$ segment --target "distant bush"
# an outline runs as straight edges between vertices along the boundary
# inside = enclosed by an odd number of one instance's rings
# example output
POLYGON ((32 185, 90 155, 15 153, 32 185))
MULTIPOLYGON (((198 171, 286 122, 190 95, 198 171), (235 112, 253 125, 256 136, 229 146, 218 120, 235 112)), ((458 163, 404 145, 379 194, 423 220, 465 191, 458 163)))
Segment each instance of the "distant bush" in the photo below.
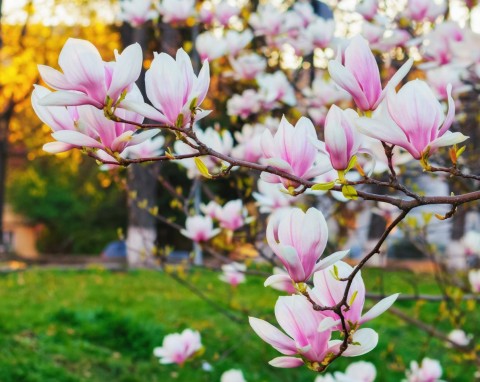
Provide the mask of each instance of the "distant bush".
POLYGON ((40 235, 37 244, 40 251, 47 253, 99 253, 108 242, 117 239, 117 229, 126 227, 126 195, 117 185, 110 182, 106 174, 99 173, 98 166, 90 161, 67 161, 49 157, 47 158, 38 158, 31 162, 23 170, 15 170, 11 175, 8 190, 8 200, 14 210, 29 219, 31 223, 40 225, 40 235))

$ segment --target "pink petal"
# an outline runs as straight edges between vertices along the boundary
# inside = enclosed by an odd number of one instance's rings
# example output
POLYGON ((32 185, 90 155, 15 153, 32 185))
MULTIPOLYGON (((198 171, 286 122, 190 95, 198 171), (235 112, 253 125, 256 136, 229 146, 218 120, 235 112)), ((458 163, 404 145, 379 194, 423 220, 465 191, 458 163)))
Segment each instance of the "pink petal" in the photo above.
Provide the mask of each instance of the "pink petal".
POLYGON ((139 44, 135 43, 136 44, 129 45, 117 58, 113 71, 112 80, 107 94, 115 101, 117 100, 122 92, 139 78, 142 67, 143 59, 143 55, 142 50, 139 44))
POLYGON ((304 364, 302 360, 302 359, 294 357, 279 357, 272 359, 269 363, 271 366, 281 368, 293 368, 301 366, 304 364))
POLYGON ((75 131, 66 130, 63 130, 52 133, 52 137, 58 141, 70 144, 75 146, 82 147, 87 147, 103 149, 103 145, 94 139, 82 133, 75 131))
POLYGON ((400 295, 397 293, 383 299, 373 306, 367 313, 363 315, 359 321, 359 324, 369 321, 377 317, 383 313, 391 307, 398 297, 400 295))
POLYGON ((250 325, 257 335, 263 340, 268 343, 277 350, 283 354, 290 355, 296 354, 297 352, 294 341, 278 329, 269 323, 263 320, 253 317, 249 317, 249 321, 250 325))

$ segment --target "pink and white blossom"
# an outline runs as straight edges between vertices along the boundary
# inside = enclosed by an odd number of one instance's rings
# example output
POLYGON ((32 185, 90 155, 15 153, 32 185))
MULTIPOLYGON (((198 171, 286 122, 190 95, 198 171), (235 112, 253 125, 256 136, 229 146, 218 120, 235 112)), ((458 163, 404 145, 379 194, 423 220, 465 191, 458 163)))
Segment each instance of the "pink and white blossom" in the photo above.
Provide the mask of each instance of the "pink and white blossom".
MULTIPOLYGON (((268 244, 275 254, 285 267, 288 273, 285 277, 290 279, 297 283, 308 281, 315 271, 326 268, 346 255, 346 251, 337 253, 319 261, 325 249, 328 239, 328 228, 323 214, 318 210, 312 207, 305 212, 298 208, 292 208, 280 215, 274 215, 268 223, 267 227, 266 236, 268 244)), ((268 286, 268 278, 266 283, 268 286)))
POLYGON ((271 276, 265 281, 264 286, 266 287, 268 286, 281 291, 285 292, 288 294, 294 294, 297 292, 295 287, 292 281, 288 275, 288 273, 285 269, 277 267, 273 267, 273 275, 271 276))
POLYGON ((352 363, 346 368, 345 373, 338 372, 334 373, 336 382, 374 382, 377 374, 375 366, 371 362, 360 361, 358 362, 352 363))
POLYGON ((344 53, 344 58, 343 63, 338 59, 329 61, 328 68, 330 74, 333 80, 342 88, 351 94, 357 106, 364 111, 375 110, 386 95, 386 92, 390 89, 394 89, 406 75, 410 69, 413 63, 413 59, 409 59, 396 73, 390 80, 383 91, 380 76, 379 70, 374 56, 370 49, 366 40, 360 36, 356 36, 351 41, 344 53))
POLYGON ((234 133, 235 138, 238 142, 236 146, 233 148, 232 153, 233 157, 250 162, 256 163, 262 157, 263 153, 261 146, 261 138, 263 133, 266 129, 265 125, 259 124, 252 125, 248 124, 245 124, 240 132, 238 131, 234 133))
MULTIPOLYGON (((460 346, 468 346, 470 343, 472 339, 472 335, 468 335, 461 329, 453 329, 448 335, 448 339, 456 344, 460 346)), ((447 346, 451 346, 453 345, 447 343, 447 346)))
POLYGON ((160 4, 158 7, 163 20, 166 23, 171 23, 184 22, 190 17, 195 16, 195 0, 161 0, 160 4))
MULTIPOLYGON (((104 117, 104 112, 90 105, 75 106, 43 106, 40 101, 52 93, 48 89, 37 85, 32 93, 32 105, 39 118, 53 130, 52 136, 57 142, 48 143, 43 146, 44 150, 51 153, 59 153, 75 148, 86 148, 96 153, 101 159, 115 162, 121 157, 126 157, 124 151, 128 148, 141 144, 158 134, 159 130, 155 129, 138 132, 136 126, 121 122, 115 122, 104 117)), ((135 113, 121 109, 117 109, 116 114, 123 119, 139 123, 143 122, 143 117, 135 113)), ((141 97, 139 92, 135 97, 141 97)))
POLYGON ((281 190, 281 186, 277 184, 268 183, 260 179, 259 178, 257 185, 259 191, 252 194, 256 201, 259 208, 260 213, 281 213, 284 209, 292 206, 292 204, 298 201, 299 197, 293 197, 287 194, 281 190))
MULTIPOLYGON (((268 165, 296 176, 305 179, 309 179, 317 176, 329 170, 331 166, 323 160, 321 164, 317 163, 318 151, 315 142, 318 140, 315 129, 311 121, 304 117, 300 118, 295 126, 291 125, 284 116, 277 131, 274 135, 268 130, 263 133, 261 144, 265 161, 268 165)), ((261 174, 261 178, 268 183, 282 183, 287 190, 293 187, 295 189, 299 187, 299 183, 273 174, 265 172, 261 174)))
POLYGON ((195 43, 195 47, 202 61, 207 60, 212 61, 223 56, 225 56, 228 52, 228 45, 226 39, 222 37, 217 35, 210 31, 206 31, 198 35, 195 43))
POLYGON ((246 279, 245 274, 246 269, 247 269, 245 264, 237 263, 238 262, 233 262, 229 264, 225 264, 221 267, 223 274, 219 276, 219 279, 229 284, 233 287, 237 287, 240 283, 244 283, 246 279))
MULTIPOLYGON (((318 331, 318 328, 326 317, 320 312, 313 310, 311 305, 304 296, 295 295, 291 296, 279 297, 275 306, 275 314, 277 321, 286 334, 267 322, 257 318, 249 317, 250 325, 259 337, 285 356, 275 358, 269 362, 271 366, 282 368, 291 368, 298 367, 304 364, 311 367, 315 363, 321 363, 329 353, 338 353, 341 340, 330 340, 331 331, 318 331)), ((373 349, 378 341, 378 336, 372 329, 362 329, 353 334, 353 342, 342 355, 347 357, 361 355, 373 349)))
POLYGON ((175 333, 165 336, 163 342, 162 347, 156 347, 153 352, 156 357, 160 358, 160 364, 170 364, 175 363, 179 365, 183 365, 188 360, 194 356, 202 347, 200 333, 186 328, 182 333, 175 333))
POLYGON ((253 89, 247 89, 241 94, 234 94, 227 102, 227 114, 230 116, 238 116, 243 119, 247 118, 251 115, 260 112, 261 108, 262 97, 253 89))
POLYGON ((406 371, 406 378, 405 382, 442 382, 440 379, 442 375, 443 371, 439 361, 433 359, 427 358, 423 358, 420 367, 416 361, 412 361, 410 364, 410 369, 406 371))
POLYGON ((468 280, 470 284, 471 288, 471 290, 475 293, 480 293, 480 268, 479 270, 475 269, 473 269, 469 271, 468 276, 468 280))
POLYGON ((335 29, 335 23, 333 19, 327 20, 319 17, 309 24, 307 28, 307 32, 310 37, 313 46, 319 48, 324 49, 330 46, 330 44, 334 37, 335 29))
MULTIPOLYGON (((346 282, 339 279, 349 277, 353 271, 352 267, 343 261, 339 261, 321 270, 314 273, 314 287, 310 293, 312 299, 321 306, 334 306, 340 302, 345 294, 346 282)), ((365 287, 360 270, 353 279, 348 295, 347 299, 350 309, 344 311, 344 317, 348 324, 349 328, 354 330, 362 324, 375 318, 387 310, 394 303, 399 294, 395 294, 381 300, 366 313, 362 315, 365 299, 365 287)), ((331 323, 331 327, 336 327, 340 330, 341 326, 340 319, 338 315, 332 311, 324 311, 325 315, 332 319, 331 323)))
POLYGON ((154 58, 150 67, 145 76, 146 94, 153 107, 145 103, 122 101, 121 106, 137 112, 146 117, 170 126, 183 127, 190 126, 193 111, 195 110, 194 120, 196 121, 208 115, 209 111, 196 111, 206 97, 210 81, 209 67, 208 62, 205 61, 197 77, 194 73, 191 61, 188 55, 183 49, 178 49, 175 59, 166 53, 154 53, 154 58))
POLYGON ((213 228, 213 223, 211 217, 207 216, 196 215, 186 218, 185 228, 180 231, 182 234, 197 243, 207 241, 218 234, 222 230, 213 228))
POLYGON ((160 135, 155 137, 147 140, 137 145, 128 147, 124 150, 124 154, 130 159, 151 158, 156 157, 162 154, 165 141, 164 137, 160 135))
POLYGON ((439 2, 434 0, 408 0, 406 9, 403 15, 408 19, 418 22, 427 21, 433 22, 438 17, 446 12, 447 6, 446 2, 443 0, 439 2))
POLYGON ((339 171, 343 171, 347 169, 352 158, 359 153, 362 143, 362 137, 355 125, 355 121, 359 118, 357 113, 353 109, 344 110, 340 109, 336 105, 332 105, 326 117, 324 130, 325 136, 325 149, 329 154, 331 163, 333 168, 339 171))
POLYGON ((216 209, 215 213, 221 227, 231 231, 234 231, 246 224, 250 223, 254 218, 248 216, 248 212, 244 206, 242 200, 238 199, 239 200, 233 200, 228 202, 223 206, 216 209))
POLYGON ((218 220, 222 210, 221 206, 216 202, 212 200, 207 204, 201 204, 200 207, 201 210, 205 215, 210 217, 211 219, 218 220))
MULTIPOLYGON (((209 126, 207 129, 203 130, 195 128, 195 131, 198 139, 207 146, 222 154, 227 155, 231 153, 233 146, 233 138, 230 132, 224 129, 220 131, 209 126)), ((179 164, 187 169, 187 175, 191 178, 201 176, 200 172, 193 158, 187 158, 178 162, 179 164)), ((183 155, 196 153, 198 151, 182 141, 178 140, 174 144, 174 150, 176 154, 183 155)), ((206 166, 210 172, 214 172, 221 167, 221 162, 218 158, 210 156, 202 156, 202 161, 206 166)))
POLYGON ((235 56, 249 44, 252 40, 254 36, 250 29, 246 29, 246 30, 242 32, 238 32, 234 30, 230 30, 226 32, 225 36, 225 40, 227 48, 228 54, 232 56, 235 56))
POLYGON ((439 100, 447 100, 448 98, 447 88, 449 84, 452 86, 452 94, 454 95, 463 93, 471 90, 472 86, 470 85, 466 85, 462 80, 462 76, 464 72, 463 68, 453 65, 444 65, 437 68, 433 68, 426 71, 426 81, 432 89, 439 100))
POLYGON ((355 11, 363 16, 366 20, 370 21, 374 19, 374 18, 377 14, 378 10, 378 0, 362 0, 362 2, 361 3, 356 5, 355 11))
POLYGON ((294 90, 283 71, 277 71, 272 74, 260 74, 257 78, 257 82, 260 88, 259 92, 266 108, 271 109, 275 107, 277 102, 281 102, 289 106, 293 106, 297 103, 294 90))
POLYGON ((240 15, 241 10, 240 8, 230 3, 226 0, 224 0, 219 3, 215 5, 214 10, 215 19, 223 26, 227 26, 232 18, 232 17, 240 15))
POLYGON ((58 61, 63 73, 46 65, 38 65, 38 69, 43 80, 46 84, 57 91, 50 94, 38 101, 41 106, 68 106, 91 105, 101 109, 105 106, 111 107, 117 105, 127 92, 137 89, 135 83, 139 76, 142 66, 142 49, 138 43, 130 45, 120 54, 115 50, 116 62, 104 62, 95 46, 86 40, 69 38, 61 50, 58 61))
POLYGON ((452 133, 448 131, 454 121, 455 107, 451 92, 451 86, 447 86, 448 106, 448 112, 446 116, 439 101, 426 83, 419 80, 413 80, 403 86, 398 93, 391 89, 386 100, 386 109, 381 107, 378 113, 374 113, 373 118, 360 118, 357 122, 360 131, 364 134, 388 143, 400 146, 409 152, 416 160, 425 155, 434 153, 439 147, 448 146, 465 141, 468 137, 459 132, 452 133))
POLYGON ((234 78, 238 80, 251 80, 256 78, 259 74, 264 72, 266 68, 267 64, 265 58, 255 53, 247 53, 249 54, 244 54, 236 58, 230 57, 230 63, 234 71, 234 78))
POLYGON ((123 21, 127 22, 133 26, 133 27, 137 27, 142 25, 146 22, 157 17, 158 17, 158 11, 152 8, 152 0, 121 0, 120 3, 121 11, 118 17, 123 21))
POLYGON ((276 7, 269 3, 260 5, 257 9, 257 12, 251 14, 249 19, 249 23, 253 28, 256 35, 263 35, 271 37, 278 35, 281 31, 283 26, 284 20, 284 14, 276 7))
POLYGON ((222 374, 220 378, 220 382, 247 382, 244 377, 242 371, 238 369, 231 369, 227 371, 226 371, 222 374))

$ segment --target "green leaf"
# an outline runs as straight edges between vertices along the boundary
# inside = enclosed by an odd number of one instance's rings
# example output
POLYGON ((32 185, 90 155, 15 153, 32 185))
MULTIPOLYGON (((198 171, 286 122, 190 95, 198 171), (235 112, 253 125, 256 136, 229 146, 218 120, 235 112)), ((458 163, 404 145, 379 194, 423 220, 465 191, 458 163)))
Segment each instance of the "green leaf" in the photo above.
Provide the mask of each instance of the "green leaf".
POLYGON ((352 295, 349 302, 349 306, 352 306, 358 294, 358 293, 357 289, 352 295))
POLYGON ((345 198, 353 200, 357 200, 358 199, 358 195, 356 190, 353 186, 349 185, 344 185, 342 188, 342 193, 345 198))
POLYGON ((197 167, 201 174, 205 177, 210 179, 212 177, 207 167, 204 163, 199 157, 195 157, 194 160, 197 167))
POLYGON ((320 183, 316 184, 311 187, 311 190, 318 191, 327 191, 331 189, 335 186, 335 181, 331 181, 331 182, 324 183, 320 183))
POLYGON ((345 173, 346 173, 352 169, 355 165, 357 161, 357 156, 354 155, 350 160, 347 168, 345 171, 345 173))

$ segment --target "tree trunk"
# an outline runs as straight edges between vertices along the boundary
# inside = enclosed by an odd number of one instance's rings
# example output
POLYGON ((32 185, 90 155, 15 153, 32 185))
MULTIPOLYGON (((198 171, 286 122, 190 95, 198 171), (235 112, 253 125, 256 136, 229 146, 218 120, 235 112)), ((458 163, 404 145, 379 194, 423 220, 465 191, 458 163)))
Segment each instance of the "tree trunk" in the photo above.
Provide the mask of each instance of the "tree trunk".
MULTIPOLYGON (((129 267, 137 268, 140 267, 149 267, 155 264, 153 250, 157 236, 156 219, 148 212, 148 208, 156 204, 157 183, 155 174, 158 172, 158 165, 154 164, 145 164, 143 165, 133 165, 128 167, 128 176, 127 187, 129 192, 128 213, 128 223, 126 244, 127 250, 127 259, 129 267), (136 194, 135 198, 129 197, 132 192, 136 194)), ((125 47, 137 41, 141 46, 144 52, 147 45, 147 32, 144 27, 138 28, 133 28, 129 25, 124 23, 121 30, 122 42, 125 47)), ((137 84, 145 99, 146 99, 144 79, 144 72, 143 69, 137 84)))

